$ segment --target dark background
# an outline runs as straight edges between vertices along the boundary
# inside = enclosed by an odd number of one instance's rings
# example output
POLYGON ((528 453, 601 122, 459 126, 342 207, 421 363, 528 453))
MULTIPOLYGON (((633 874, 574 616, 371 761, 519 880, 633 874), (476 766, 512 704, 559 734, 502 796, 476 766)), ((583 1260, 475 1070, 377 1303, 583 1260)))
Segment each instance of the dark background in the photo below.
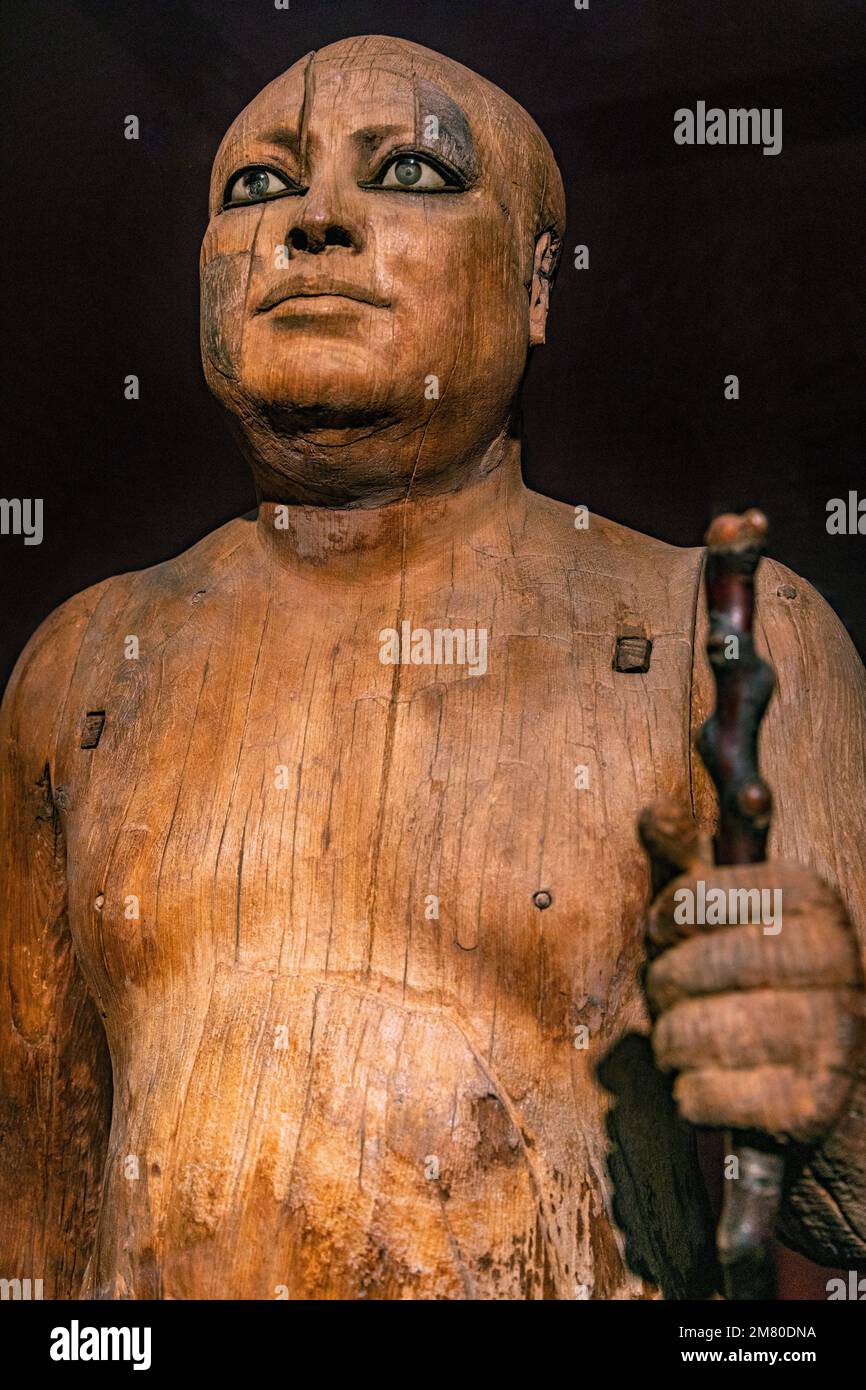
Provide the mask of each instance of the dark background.
MULTIPOLYGON (((292 0, 289 12, 259 0, 22 0, 4 17, 3 230, 6 412, 2 495, 45 498, 45 539, 40 547, 0 536, 0 681, 37 623, 62 599, 101 578, 168 558, 255 502, 252 486, 202 381, 198 352, 197 264, 212 156, 227 125, 262 86, 307 51, 354 33, 394 33, 442 50, 505 88, 537 118, 561 163, 568 200, 568 231, 546 347, 536 354, 525 395, 526 481, 537 488, 683 546, 699 543, 709 517, 721 509, 760 505, 772 518, 771 551, 823 591, 866 653, 866 595, 860 582, 866 538, 827 535, 826 502, 866 485, 863 463, 863 177, 866 164, 866 0, 591 0, 588 12, 575 11, 572 0, 496 0, 492 3, 394 0, 292 0), (783 151, 775 158, 754 147, 679 148, 673 141, 673 110, 700 100, 719 106, 783 107, 783 151), (125 401, 122 380, 130 372, 141 378, 141 400, 125 401), (589 244, 590 270, 575 272, 570 247, 589 244), (740 401, 725 401, 722 380, 731 371, 740 377, 740 401), (140 117, 140 141, 123 139, 124 116, 140 117)), ((784 1267, 786 1293, 822 1292, 827 1272, 817 1277, 791 1258, 784 1267)))

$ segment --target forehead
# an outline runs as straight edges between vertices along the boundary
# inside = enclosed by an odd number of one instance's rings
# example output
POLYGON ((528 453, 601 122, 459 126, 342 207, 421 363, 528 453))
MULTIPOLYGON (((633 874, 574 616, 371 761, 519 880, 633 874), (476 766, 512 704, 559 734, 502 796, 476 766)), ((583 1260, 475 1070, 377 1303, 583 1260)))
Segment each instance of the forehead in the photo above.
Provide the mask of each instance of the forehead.
POLYGON ((288 141, 293 144, 318 143, 326 133, 375 137, 390 129, 401 130, 457 159, 464 166, 475 166, 480 119, 473 106, 484 106, 470 87, 457 102, 436 79, 438 74, 399 68, 393 58, 352 62, 336 57, 310 57, 295 65, 265 88, 245 109, 230 128, 219 153, 224 156, 251 139, 288 141))
MULTIPOLYGON (((415 71, 407 72, 383 60, 363 66, 347 66, 336 59, 323 58, 312 61, 307 70, 308 102, 314 115, 323 105, 326 110, 337 110, 347 116, 352 108, 367 114, 380 110, 393 113, 412 123, 428 121, 432 117, 453 136, 468 140, 473 136, 467 110, 430 75, 415 71)), ((472 109, 471 90, 463 94, 463 103, 472 109)))

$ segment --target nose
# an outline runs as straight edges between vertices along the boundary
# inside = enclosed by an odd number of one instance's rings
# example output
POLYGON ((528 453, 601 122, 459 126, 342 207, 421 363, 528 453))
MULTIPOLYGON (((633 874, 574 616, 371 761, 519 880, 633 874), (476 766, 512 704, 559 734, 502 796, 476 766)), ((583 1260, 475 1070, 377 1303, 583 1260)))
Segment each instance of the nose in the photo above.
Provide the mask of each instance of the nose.
POLYGON ((294 214, 286 234, 286 244, 291 251, 300 254, 320 254, 341 249, 355 254, 363 248, 364 236, 361 222, 349 214, 345 204, 332 184, 323 181, 316 187, 311 188, 299 204, 293 201, 292 210, 294 214))

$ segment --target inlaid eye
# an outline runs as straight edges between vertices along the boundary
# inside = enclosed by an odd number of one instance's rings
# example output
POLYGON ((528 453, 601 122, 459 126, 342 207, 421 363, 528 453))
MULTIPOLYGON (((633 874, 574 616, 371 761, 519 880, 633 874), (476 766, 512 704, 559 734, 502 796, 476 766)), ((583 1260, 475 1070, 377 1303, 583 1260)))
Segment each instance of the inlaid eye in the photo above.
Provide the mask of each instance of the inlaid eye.
POLYGON ((416 191, 432 191, 454 187, 433 164, 419 156, 407 154, 398 156, 389 163, 379 181, 379 186, 383 188, 416 191))
POLYGON ((257 202, 284 192, 293 192, 293 185, 284 178, 265 166, 251 166, 230 177, 224 202, 224 206, 236 205, 257 202))

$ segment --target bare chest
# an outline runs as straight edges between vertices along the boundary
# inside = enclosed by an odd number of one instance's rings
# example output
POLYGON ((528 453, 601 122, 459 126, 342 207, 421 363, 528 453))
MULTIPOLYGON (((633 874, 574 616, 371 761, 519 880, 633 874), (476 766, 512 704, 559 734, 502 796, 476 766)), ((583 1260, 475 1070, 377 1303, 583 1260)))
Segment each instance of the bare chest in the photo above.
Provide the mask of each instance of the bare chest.
MULTIPOLYGON (((605 1100, 595 1079, 598 1061, 640 1017, 641 916, 647 887, 634 821, 642 806, 662 789, 684 792, 689 648, 678 630, 657 634, 655 665, 641 675, 613 670, 618 616, 602 585, 588 588, 579 614, 569 593, 351 594, 342 603, 287 601, 249 585, 230 585, 183 608, 169 602, 146 622, 133 607, 89 639, 68 715, 56 780, 64 786, 70 918, 80 958, 106 1017, 117 1083, 129 1098, 117 1152, 143 1152, 160 1176, 151 1180, 145 1204, 117 1228, 136 1228, 144 1240, 157 1212, 166 1223, 166 1286, 189 1297, 236 1249, 238 1219, 271 1232, 275 1265, 260 1280, 340 1295, 354 1289, 366 1261, 386 1259, 390 1275, 377 1267, 376 1286, 460 1288, 450 1244, 456 1229, 479 1288, 493 1287, 492 1268, 515 1289, 570 1288, 603 1276, 616 1288, 622 1270, 602 1215, 604 1198, 605 1100), (442 1247, 427 1271, 403 1266, 440 1231, 442 1247), (105 715, 99 742, 81 747, 87 713, 105 715), (478 1211, 504 1213, 502 1228, 478 1227, 478 1211), (405 1211, 427 1213, 411 1241, 405 1211), (353 1212, 335 1235, 335 1212, 353 1212), (139 633, 137 656, 124 640, 139 633)), ((106 1213, 145 1201, 118 1178, 106 1195, 106 1213)), ((105 1245, 105 1278, 112 1281, 120 1255, 105 1245)))
POLYGON ((546 1029, 568 1034, 588 1000, 602 1007, 638 924, 646 880, 633 826, 640 809, 662 786, 675 787, 685 773, 683 729, 688 673, 656 653, 657 670, 637 675, 614 671, 615 620, 576 633, 555 607, 541 626, 536 614, 500 604, 498 614, 426 612, 421 601, 408 619, 384 603, 357 598, 355 608, 307 610, 254 593, 206 607, 207 596, 174 633, 153 625, 139 637, 118 630, 99 644, 92 672, 80 682, 58 778, 64 788, 72 923, 84 956, 95 968, 159 991, 161 974, 211 973, 215 963, 275 974, 302 972, 380 981, 412 998, 453 1002, 486 1020, 504 988, 546 1029), (81 746, 88 714, 105 717, 97 746, 81 746))

